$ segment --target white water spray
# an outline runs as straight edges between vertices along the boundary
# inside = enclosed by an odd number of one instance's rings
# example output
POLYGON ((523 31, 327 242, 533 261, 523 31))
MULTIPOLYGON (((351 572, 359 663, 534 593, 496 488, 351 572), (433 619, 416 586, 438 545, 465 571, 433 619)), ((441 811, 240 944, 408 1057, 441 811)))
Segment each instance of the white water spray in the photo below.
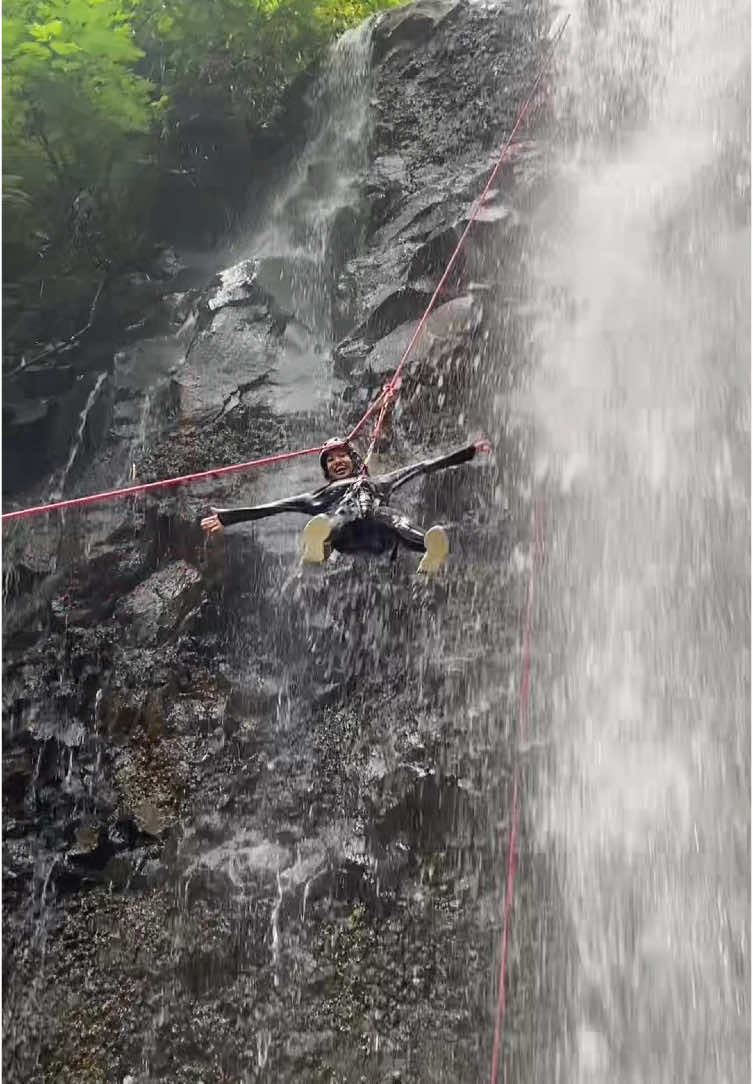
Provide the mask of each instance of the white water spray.
POLYGON ((285 306, 306 324, 326 333, 329 329, 332 262, 338 248, 347 243, 349 231, 358 231, 358 174, 366 164, 368 127, 370 113, 368 100, 372 23, 368 20, 343 34, 333 45, 312 95, 311 135, 290 176, 270 207, 267 225, 254 241, 253 254, 261 258, 259 277, 265 287, 285 306))
POLYGON ((322 78, 317 83, 312 96, 312 135, 295 165, 295 172, 274 202, 269 230, 261 236, 260 255, 302 255, 310 259, 324 260, 332 217, 341 208, 352 203, 354 176, 366 163, 366 139, 369 115, 367 95, 371 45, 371 24, 366 21, 338 38, 331 47, 322 78))
POLYGON ((90 414, 97 401, 101 389, 108 376, 107 371, 99 374, 88 396, 80 415, 78 424, 65 466, 61 473, 59 482, 49 497, 52 502, 62 499, 65 491, 66 481, 83 445, 87 422, 90 414))
POLYGON ((537 436, 539 489, 547 509, 547 553, 538 632, 543 659, 533 681, 552 741, 551 767, 540 778, 536 806, 539 843, 551 850, 572 945, 559 972, 543 978, 564 1008, 565 1036, 557 1051, 546 1051, 547 1078, 584 1084, 748 1080, 749 962, 749 305, 748 14, 741 3, 573 3, 557 106, 561 166, 538 235, 542 240, 533 262, 533 293, 547 314, 537 328, 530 406, 537 436))

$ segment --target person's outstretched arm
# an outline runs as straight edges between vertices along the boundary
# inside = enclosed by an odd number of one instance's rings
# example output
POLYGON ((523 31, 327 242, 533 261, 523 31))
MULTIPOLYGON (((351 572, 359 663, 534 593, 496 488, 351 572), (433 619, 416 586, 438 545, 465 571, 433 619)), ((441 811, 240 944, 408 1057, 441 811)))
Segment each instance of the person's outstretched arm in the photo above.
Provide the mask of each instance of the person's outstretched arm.
POLYGON ((315 492, 301 494, 266 504, 252 507, 226 509, 212 508, 212 515, 201 520, 202 528, 211 533, 220 530, 224 527, 239 523, 257 520, 288 512, 296 512, 313 516, 325 510, 329 505, 328 495, 329 485, 315 492))
POLYGON ((491 444, 485 440, 480 440, 449 454, 432 459, 422 461, 395 471, 380 478, 379 482, 392 492, 418 475, 433 473, 439 470, 463 464, 473 459, 477 453, 485 453, 491 451, 491 444))

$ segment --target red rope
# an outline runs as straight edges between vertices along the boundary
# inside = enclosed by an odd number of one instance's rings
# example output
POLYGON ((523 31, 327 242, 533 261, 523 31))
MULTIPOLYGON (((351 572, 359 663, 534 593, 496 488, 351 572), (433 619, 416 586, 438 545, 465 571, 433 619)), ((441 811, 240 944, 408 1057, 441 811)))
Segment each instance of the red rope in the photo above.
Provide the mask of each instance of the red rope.
POLYGON ((397 393, 403 367, 426 325, 427 321, 444 286, 474 222, 501 168, 514 139, 528 112, 542 79, 546 73, 569 20, 568 14, 554 38, 548 54, 534 82, 483 190, 473 206, 469 219, 452 253, 442 276, 401 358, 393 376, 350 433, 347 439, 352 440, 359 434, 371 416, 380 410, 367 457, 368 458, 379 436, 390 403, 397 393))
MULTIPOLYGON (((517 843, 520 815, 520 768, 516 759, 513 770, 513 789, 508 849, 506 887, 503 904, 502 931, 498 985, 498 993, 490 1077, 490 1084, 496 1084, 506 1005, 507 953, 514 895, 514 884, 517 865, 517 843)), ((541 555, 543 548, 543 530, 539 508, 534 505, 534 540, 531 546, 530 571, 523 622, 520 688, 519 696, 518 739, 521 743, 526 736, 530 690, 532 616, 537 560, 541 555)))
POLYGON ((243 463, 232 465, 161 480, 64 500, 5 513, 1 516, 3 521, 29 516, 40 513, 89 504, 113 498, 152 491, 164 487, 172 486, 201 479, 269 464, 320 452, 322 448, 316 447, 278 454, 243 463))
MULTIPOLYGON (((443 274, 413 335, 392 377, 347 437, 348 442, 353 440, 362 430, 370 418, 379 410, 379 414, 365 460, 369 459, 378 439, 389 408, 399 389, 402 370, 425 326, 433 308, 447 280, 471 228, 502 165, 506 155, 533 101, 536 92, 546 72, 569 19, 569 14, 554 39, 548 55, 540 70, 485 186, 473 207, 469 220, 452 254, 443 274)), ((3 513, 2 521, 10 520, 154 490, 236 471, 321 452, 321 446, 281 454, 252 461, 138 485, 3 513)))
MULTIPOLYGON (((502 933, 497 1004, 490 1076, 490 1084, 496 1084, 506 1005, 507 952, 514 896, 514 884, 517 867, 517 842, 520 814, 520 767, 516 759, 513 770, 513 791, 511 807, 511 820, 508 844, 506 887, 503 906, 502 933)), ((527 728, 530 687, 532 612, 535 583, 536 564, 543 551, 544 537, 539 508, 534 504, 534 538, 531 549, 529 579, 523 629, 519 702, 519 741, 523 741, 527 728)), ((568 14, 552 43, 549 54, 537 80, 537 85, 548 67, 569 20, 568 14)))

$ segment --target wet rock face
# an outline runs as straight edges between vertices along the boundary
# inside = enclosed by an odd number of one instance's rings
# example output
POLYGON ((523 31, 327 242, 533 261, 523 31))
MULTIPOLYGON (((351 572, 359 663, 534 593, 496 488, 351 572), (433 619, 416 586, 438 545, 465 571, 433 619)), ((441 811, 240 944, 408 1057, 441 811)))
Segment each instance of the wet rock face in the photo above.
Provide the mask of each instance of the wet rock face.
MULTIPOLYGON (((210 505, 253 504, 320 484, 315 457, 280 470, 208 480, 155 497, 42 520, 4 540, 4 931, 7 959, 4 1067, 10 1081, 168 1081, 183 1084, 223 1079, 476 1081, 486 1076, 493 1019, 489 993, 499 897, 500 827, 506 817, 509 758, 504 740, 518 639, 513 549, 527 541, 512 486, 520 455, 512 443, 499 446, 497 460, 430 477, 400 502, 419 522, 450 524, 453 563, 447 579, 417 583, 412 554, 391 565, 344 559, 301 573, 297 564, 299 518, 238 528, 208 542, 197 524, 210 505), (497 497, 502 486, 511 505, 503 519, 497 497)), ((401 358, 486 177, 536 59, 535 18, 525 5, 492 10, 424 0, 385 15, 375 34, 370 162, 360 178, 364 215, 332 219, 342 253, 359 241, 356 253, 318 278, 309 262, 281 252, 243 260, 217 275, 166 277, 160 321, 118 349, 112 368, 105 433, 95 449, 83 443, 77 485, 89 491, 125 477, 147 482, 318 442, 352 422, 401 358), (332 304, 331 338, 311 318, 332 304)), ((380 448, 391 465, 463 442, 491 425, 490 402, 506 390, 517 363, 514 316, 496 314, 518 271, 526 208, 541 174, 535 145, 524 143, 485 210, 486 220, 458 262, 407 368, 399 412, 380 448)), ((23 394, 67 395, 70 372, 26 374, 23 394)))
POLYGON ((275 120, 262 131, 251 133, 242 117, 229 115, 210 99, 185 94, 172 104, 175 123, 163 149, 164 161, 173 167, 161 170, 152 219, 154 236, 168 243, 194 249, 199 245, 212 245, 227 236, 229 225, 241 220, 250 203, 260 198, 269 175, 281 172, 288 166, 290 153, 299 147, 304 137, 305 102, 315 76, 312 71, 300 75, 288 89, 278 107, 275 120))
POLYGON ((183 561, 174 562, 150 576, 116 604, 115 617, 123 625, 125 635, 141 645, 159 645, 167 637, 176 633, 186 617, 202 597, 202 580, 199 571, 183 561))
POLYGON ((462 6, 457 0, 416 0, 416 2, 388 12, 380 18, 374 32, 374 58, 378 64, 393 50, 403 49, 410 51, 417 46, 425 46, 427 42, 448 18, 461 10, 462 6))
POLYGON ((29 349, 26 356, 11 359, 3 375, 3 492, 6 498, 28 491, 55 470, 63 471, 76 444, 83 445, 82 459, 94 456, 112 419, 113 395, 118 381, 111 380, 117 369, 117 348, 134 337, 136 331, 169 325, 168 306, 162 302, 181 269, 179 264, 166 259, 167 252, 160 251, 150 272, 136 272, 103 278, 87 312, 79 317, 72 336, 29 349))
MULTIPOLYGON (((536 12, 526 4, 505 5, 490 12, 458 3, 426 1, 390 11, 379 18, 375 32, 374 119, 371 163, 363 179, 370 207, 366 249, 346 264, 339 282, 340 297, 346 298, 352 329, 334 350, 338 371, 372 381, 372 375, 395 367, 401 355, 386 344, 404 341, 399 325, 407 327, 425 308, 467 223, 470 209, 484 186, 536 74, 538 29, 536 12)), ((474 243, 458 255, 439 302, 466 294, 470 283, 488 274, 481 257, 484 233, 497 250, 495 262, 501 265, 507 248, 509 263, 514 264, 520 244, 520 188, 533 190, 537 181, 538 147, 530 142, 517 144, 474 225, 474 243)), ((493 301, 504 285, 494 266, 490 296, 487 284, 486 302, 493 301)))

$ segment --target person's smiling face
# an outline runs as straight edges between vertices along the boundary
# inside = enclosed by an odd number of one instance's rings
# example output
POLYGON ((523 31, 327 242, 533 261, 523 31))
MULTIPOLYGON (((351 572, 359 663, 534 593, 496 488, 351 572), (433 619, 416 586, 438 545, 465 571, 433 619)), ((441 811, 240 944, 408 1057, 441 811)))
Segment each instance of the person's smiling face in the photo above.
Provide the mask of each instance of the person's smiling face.
POLYGON ((327 455, 326 460, 326 469, 328 477, 335 480, 341 480, 349 477, 355 474, 355 469, 347 450, 344 448, 336 448, 327 455))

